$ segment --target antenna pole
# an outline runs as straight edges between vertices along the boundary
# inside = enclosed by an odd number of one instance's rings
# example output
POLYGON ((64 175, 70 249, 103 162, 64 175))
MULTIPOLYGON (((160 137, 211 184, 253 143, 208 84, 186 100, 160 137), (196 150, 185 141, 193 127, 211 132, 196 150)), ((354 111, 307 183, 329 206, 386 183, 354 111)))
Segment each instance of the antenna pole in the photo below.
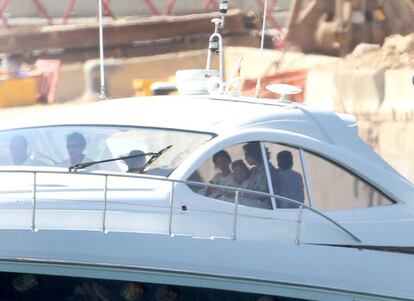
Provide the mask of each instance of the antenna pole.
POLYGON ((257 80, 256 87, 255 97, 258 98, 260 95, 261 77, 261 73, 263 58, 262 60, 263 55, 262 54, 264 46, 264 37, 265 29, 267 18, 267 12, 268 0, 265 0, 264 6, 263 21, 262 27, 261 42, 261 46, 259 54, 259 72, 257 80))
POLYGON ((206 69, 210 71, 211 65, 211 57, 212 53, 219 54, 219 76, 222 81, 224 80, 224 72, 223 43, 221 34, 218 31, 224 27, 225 21, 225 15, 229 8, 228 0, 221 0, 219 8, 221 14, 221 18, 215 18, 211 20, 215 25, 214 33, 210 36, 209 41, 206 69))
POLYGON ((98 12, 99 18, 99 38, 100 58, 100 82, 101 80, 100 89, 100 97, 99 95, 100 100, 106 100, 107 98, 105 94, 105 84, 104 63, 104 59, 103 32, 102 3, 103 0, 98 0, 99 4, 99 14, 98 12))

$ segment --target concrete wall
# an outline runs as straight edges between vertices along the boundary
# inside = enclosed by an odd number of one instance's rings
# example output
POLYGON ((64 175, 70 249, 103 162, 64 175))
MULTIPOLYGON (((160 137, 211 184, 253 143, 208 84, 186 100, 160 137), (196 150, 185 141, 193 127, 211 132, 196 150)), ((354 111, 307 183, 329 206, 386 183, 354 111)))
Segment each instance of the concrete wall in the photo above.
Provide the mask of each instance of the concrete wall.
POLYGON ((75 64, 64 66, 63 65, 60 73, 60 77, 56 89, 55 101, 60 102, 78 99, 81 98, 85 90, 85 81, 83 69, 83 64, 75 64))
POLYGON ((391 69, 387 70, 374 68, 361 70, 311 70, 308 75, 305 98, 305 103, 322 107, 331 110, 355 115, 359 124, 359 135, 378 152, 381 156, 410 181, 414 182, 414 140, 410 137, 414 137, 414 90, 411 79, 414 74, 414 69, 391 69))
POLYGON ((360 136, 374 148, 376 152, 382 156, 385 160, 405 177, 413 183, 414 183, 414 141, 412 138, 414 134, 414 121, 412 120, 407 121, 384 119, 371 120, 368 118, 361 116, 357 116, 360 136))

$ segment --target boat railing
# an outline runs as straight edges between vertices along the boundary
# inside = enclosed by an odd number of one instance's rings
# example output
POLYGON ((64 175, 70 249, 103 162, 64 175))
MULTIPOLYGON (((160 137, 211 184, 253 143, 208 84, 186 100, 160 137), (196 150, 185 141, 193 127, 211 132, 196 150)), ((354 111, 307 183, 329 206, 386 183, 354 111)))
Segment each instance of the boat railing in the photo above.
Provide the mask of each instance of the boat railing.
POLYGON ((168 225, 168 236, 174 236, 172 229, 175 194, 175 188, 176 184, 184 184, 190 186, 197 186, 203 188, 209 188, 220 189, 234 193, 234 202, 233 223, 231 237, 233 240, 237 240, 237 226, 239 215, 238 210, 240 202, 240 196, 243 194, 253 195, 259 197, 273 198, 287 202, 292 204, 298 208, 297 224, 295 242, 296 244, 300 244, 301 227, 302 221, 303 210, 306 209, 321 217, 348 235, 354 241, 361 243, 360 239, 340 224, 325 214, 318 210, 303 203, 280 195, 240 188, 186 180, 181 180, 157 176, 142 174, 124 174, 107 172, 103 173, 100 172, 96 173, 84 172, 80 171, 76 172, 65 171, 9 169, 1 168, 0 173, 24 173, 33 175, 32 196, 32 214, 31 227, 32 231, 37 231, 36 222, 37 205, 38 183, 38 174, 60 174, 104 177, 103 198, 101 228, 103 232, 108 233, 107 224, 108 202, 108 177, 144 179, 171 183, 168 225))

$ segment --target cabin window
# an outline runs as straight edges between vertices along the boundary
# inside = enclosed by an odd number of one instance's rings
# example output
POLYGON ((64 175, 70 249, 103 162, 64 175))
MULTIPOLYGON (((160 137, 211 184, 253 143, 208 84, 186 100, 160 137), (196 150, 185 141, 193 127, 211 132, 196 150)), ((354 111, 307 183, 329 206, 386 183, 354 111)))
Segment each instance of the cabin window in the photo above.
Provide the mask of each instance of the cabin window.
POLYGON ((339 210, 359 208, 366 208, 376 206, 392 204, 393 202, 372 186, 339 166, 334 164, 327 160, 313 154, 305 152, 305 156, 312 196, 312 206, 319 210, 339 210))
MULTIPOLYGON (((202 300, 207 301, 232 300, 257 301, 296 301, 305 299, 292 298, 280 296, 274 296, 251 292, 244 292, 232 291, 228 289, 217 289, 209 287, 209 282, 202 279, 194 279, 193 282, 201 285, 201 287, 195 287, 180 285, 120 280, 88 278, 16 273, 10 273, 0 272, 1 283, 0 300, 7 300, 109 300, 133 300, 137 301, 141 300, 168 301, 202 300)), ((106 276, 110 276, 109 272, 106 276)))
MULTIPOLYGON (((188 180, 248 190, 252 190, 260 192, 269 193, 269 185, 266 176, 260 142, 255 141, 251 142, 235 145, 222 150, 216 153, 199 167, 188 180)), ((195 185, 189 185, 192 190, 204 196, 233 203, 235 199, 235 190, 233 189, 204 187, 195 185)), ((239 204, 251 207, 266 209, 272 209, 272 203, 270 198, 241 191, 239 199, 239 204)))
MULTIPOLYGON (((391 200, 371 185, 339 166, 314 154, 286 145, 268 142, 262 143, 266 154, 264 158, 261 152, 260 142, 253 142, 240 144, 229 147, 218 152, 199 167, 188 180, 203 183, 207 183, 274 194, 274 198, 251 194, 244 192, 240 193, 239 204, 251 207, 270 209, 291 209, 298 208, 301 203, 319 210, 342 210, 358 208, 365 208, 384 205, 393 204, 391 200), (259 152, 259 156, 255 160, 245 155, 249 150, 259 152), (265 164, 267 164, 269 178, 267 178, 265 164)), ((195 185, 189 187, 196 193, 215 199, 234 203, 235 197, 234 189, 218 188, 211 188, 195 185)))
POLYGON ((166 129, 112 126, 55 126, 28 128, 18 130, 0 131, 0 166, 39 166, 62 167, 67 168, 76 164, 102 160, 116 159, 110 162, 95 164, 87 168, 86 171, 101 170, 111 172, 117 172, 146 173, 167 176, 192 152, 211 138, 212 134, 170 130, 166 129), (169 146, 172 146, 148 167, 144 165, 150 159, 151 155, 169 146), (131 155, 136 157, 123 160, 119 158, 131 155), (140 170, 145 166, 145 171, 140 170))

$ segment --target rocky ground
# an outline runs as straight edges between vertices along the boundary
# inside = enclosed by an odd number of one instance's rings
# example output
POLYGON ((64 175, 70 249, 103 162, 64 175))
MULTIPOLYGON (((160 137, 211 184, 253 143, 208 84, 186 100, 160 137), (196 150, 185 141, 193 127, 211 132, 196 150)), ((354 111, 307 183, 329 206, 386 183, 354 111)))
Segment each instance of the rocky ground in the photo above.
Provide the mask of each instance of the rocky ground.
POLYGON ((410 68, 414 68, 414 33, 413 33, 406 36, 394 35, 388 37, 382 46, 377 44, 366 44, 364 43, 357 46, 352 53, 343 58, 343 59, 332 65, 325 65, 320 68, 327 69, 335 68, 350 69, 377 68, 391 69, 410 68))

